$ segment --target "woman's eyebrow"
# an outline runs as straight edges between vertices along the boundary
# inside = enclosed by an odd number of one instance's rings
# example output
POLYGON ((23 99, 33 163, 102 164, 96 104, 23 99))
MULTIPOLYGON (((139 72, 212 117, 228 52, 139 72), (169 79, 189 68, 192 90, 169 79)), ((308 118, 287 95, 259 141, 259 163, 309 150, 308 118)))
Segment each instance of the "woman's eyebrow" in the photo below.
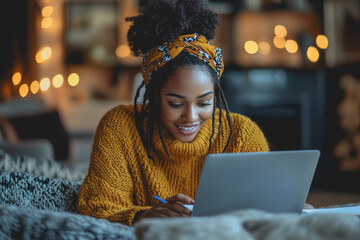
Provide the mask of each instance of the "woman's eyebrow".
MULTIPOLYGON (((185 97, 174 93, 169 93, 164 95, 169 96, 176 97, 181 99, 185 99, 185 97)), ((212 93, 214 92, 210 91, 197 97, 197 99, 199 99, 209 95, 210 94, 214 94, 212 93)))
POLYGON ((211 94, 214 94, 212 93, 214 92, 210 91, 197 97, 197 99, 198 99, 202 98, 211 94))
POLYGON ((177 94, 171 93, 165 94, 167 96, 177 97, 178 98, 185 99, 185 97, 177 94))

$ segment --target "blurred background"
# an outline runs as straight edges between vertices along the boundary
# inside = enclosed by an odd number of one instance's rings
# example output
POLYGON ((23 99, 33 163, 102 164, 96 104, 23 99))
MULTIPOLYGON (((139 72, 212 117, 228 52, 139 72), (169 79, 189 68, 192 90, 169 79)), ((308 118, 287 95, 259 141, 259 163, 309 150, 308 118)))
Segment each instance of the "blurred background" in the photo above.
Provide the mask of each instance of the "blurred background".
MULTIPOLYGON (((244 114, 256 121, 266 135, 272 150, 318 149, 322 152, 312 189, 316 190, 347 193, 350 198, 360 200, 360 0, 228 0, 224 1, 208 0, 210 5, 221 17, 215 40, 210 41, 223 49, 225 68, 222 84, 231 111, 244 114)), ((124 21, 125 17, 136 15, 139 7, 146 6, 151 0, 15 0, 3 2, 0 11, 0 126, 1 132, 0 147, 12 153, 54 158, 60 162, 77 169, 87 171, 93 136, 98 122, 106 111, 119 104, 132 104, 134 92, 141 81, 140 68, 140 59, 131 56, 126 37, 129 24, 124 21)))

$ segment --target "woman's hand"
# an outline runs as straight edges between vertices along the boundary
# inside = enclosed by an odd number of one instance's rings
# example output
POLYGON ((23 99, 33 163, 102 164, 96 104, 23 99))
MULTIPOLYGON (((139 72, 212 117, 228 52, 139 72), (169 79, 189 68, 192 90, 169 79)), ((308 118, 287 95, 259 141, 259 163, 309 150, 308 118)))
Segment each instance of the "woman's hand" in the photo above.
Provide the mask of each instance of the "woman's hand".
POLYGON ((191 215, 191 211, 182 205, 183 204, 194 204, 194 200, 187 196, 183 194, 180 193, 173 196, 169 197, 165 199, 168 203, 161 203, 156 206, 145 211, 137 218, 137 221, 140 221, 145 218, 157 218, 178 217, 188 217, 191 215))
POLYGON ((304 204, 304 209, 313 209, 315 208, 311 205, 307 203, 304 204))

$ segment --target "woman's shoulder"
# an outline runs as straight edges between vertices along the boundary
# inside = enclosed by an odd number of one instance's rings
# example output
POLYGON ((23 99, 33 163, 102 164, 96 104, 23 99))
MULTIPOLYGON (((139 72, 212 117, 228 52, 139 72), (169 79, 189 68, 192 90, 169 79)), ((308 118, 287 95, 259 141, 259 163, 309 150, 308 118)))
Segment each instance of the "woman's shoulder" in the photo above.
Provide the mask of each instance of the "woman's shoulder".
POLYGON ((112 108, 105 113, 100 120, 99 125, 99 127, 104 127, 108 128, 109 127, 118 128, 122 128, 125 126, 129 126, 129 128, 133 128, 135 125, 135 121, 134 106, 132 105, 119 105, 112 108))
POLYGON ((134 106, 132 105, 119 105, 114 107, 109 110, 103 115, 102 120, 106 120, 117 121, 123 121, 127 119, 129 119, 133 120, 135 115, 134 112, 134 106))

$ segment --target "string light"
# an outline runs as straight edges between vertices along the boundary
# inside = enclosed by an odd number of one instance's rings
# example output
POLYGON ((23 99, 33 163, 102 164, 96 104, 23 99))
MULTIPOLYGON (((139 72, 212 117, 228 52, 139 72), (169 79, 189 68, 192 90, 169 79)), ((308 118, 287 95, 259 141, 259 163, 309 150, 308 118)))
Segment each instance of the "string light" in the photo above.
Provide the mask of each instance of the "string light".
POLYGON ((45 61, 51 57, 52 53, 52 51, 50 47, 44 47, 44 48, 37 52, 36 56, 35 57, 37 63, 41 63, 45 61))
POLYGON ((319 52, 314 46, 310 46, 309 48, 308 46, 307 52, 307 56, 310 61, 315 63, 316 62, 318 61, 319 57, 319 52))
POLYGON ((68 82, 70 86, 74 86, 78 85, 80 78, 79 80, 79 75, 75 73, 71 73, 73 74, 70 74, 68 78, 68 82))
POLYGON ((318 35, 316 39, 316 43, 318 47, 322 49, 326 49, 327 48, 329 43, 328 38, 324 35, 318 35))
POLYGON ((277 37, 281 38, 285 38, 287 35, 287 30, 285 26, 281 25, 276 25, 274 29, 274 32, 277 37))
POLYGON ((258 44, 254 41, 246 41, 244 45, 245 51, 250 54, 255 54, 258 50, 258 44))
POLYGON ((48 78, 43 78, 40 82, 40 89, 43 91, 47 91, 49 89, 50 85, 50 79, 48 78))
POLYGON ((22 77, 20 72, 15 72, 17 73, 14 73, 12 77, 12 81, 14 85, 18 85, 21 81, 22 77))
POLYGON ((64 79, 62 75, 61 74, 57 74, 57 75, 53 77, 53 82, 52 80, 53 85, 55 88, 59 88, 63 85, 64 79))
POLYGON ((20 96, 24 98, 25 97, 26 97, 29 91, 29 88, 27 84, 22 84, 19 89, 19 92, 20 96))
POLYGON ((270 54, 271 50, 270 44, 267 42, 263 41, 259 43, 259 51, 262 55, 266 55, 270 54))
POLYGON ((35 80, 31 83, 30 88, 31 92, 34 94, 35 94, 39 91, 40 85, 38 81, 36 80, 35 80))
POLYGON ((128 57, 131 53, 130 49, 128 45, 122 44, 124 45, 119 45, 116 50, 116 53, 117 57, 122 58, 128 57))
POLYGON ((53 21, 51 17, 46 17, 42 19, 41 23, 41 27, 44 29, 50 28, 52 24, 53 21))
POLYGON ((48 17, 52 15, 53 11, 53 7, 51 6, 46 6, 42 8, 42 16, 44 17, 48 17))
POLYGON ((298 43, 297 45, 296 41, 292 40, 287 40, 285 44, 285 46, 286 50, 290 53, 296 53, 298 50, 298 43))
POLYGON ((283 38, 275 36, 273 40, 273 42, 275 46, 276 47, 280 49, 281 49, 285 48, 285 44, 286 42, 285 38, 283 38))

